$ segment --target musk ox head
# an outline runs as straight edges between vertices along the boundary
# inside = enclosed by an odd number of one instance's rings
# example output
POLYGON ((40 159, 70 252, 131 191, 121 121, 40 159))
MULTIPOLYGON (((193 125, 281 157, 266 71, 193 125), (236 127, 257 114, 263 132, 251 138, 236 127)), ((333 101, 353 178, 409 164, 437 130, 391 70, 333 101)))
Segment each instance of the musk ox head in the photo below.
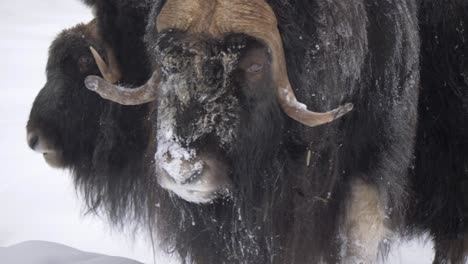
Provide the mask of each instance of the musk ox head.
POLYGON ((242 134, 255 126, 255 117, 269 119, 266 114, 277 110, 276 100, 270 91, 273 84, 271 68, 271 58, 267 47, 253 38, 245 35, 230 35, 218 40, 177 32, 168 32, 160 35, 153 50, 159 62, 161 77, 158 90, 157 124, 155 128, 157 149, 155 159, 159 184, 164 188, 172 191, 187 201, 198 202, 210 202, 216 195, 228 193, 231 185, 230 177, 235 161, 234 157, 244 150, 235 145, 241 142, 242 134))
POLYGON ((83 88, 83 80, 88 75, 102 73, 107 80, 114 82, 120 78, 118 67, 110 49, 99 36, 94 20, 88 24, 81 24, 64 31, 55 39, 50 48, 46 72, 47 76, 47 82, 34 101, 27 127, 27 142, 32 149, 42 154, 49 165, 61 168, 68 167, 73 163, 90 157, 93 143, 96 139, 96 132, 99 128, 99 115, 103 102, 99 97, 83 88), (113 66, 107 68, 107 63, 113 66), (86 152, 90 155, 82 155, 86 152), (76 131, 80 131, 78 136, 76 131))
POLYGON ((166 2, 158 16, 153 31, 148 26, 147 39, 148 51, 153 63, 154 72, 147 84, 135 89, 129 89, 111 84, 96 76, 87 77, 85 83, 88 88, 97 92, 104 98, 126 105, 137 105, 156 100, 155 121, 155 164, 159 184, 187 201, 202 203, 210 202, 217 196, 229 193, 235 167, 240 165, 234 157, 238 157, 249 148, 256 148, 255 140, 268 141, 274 138, 258 138, 273 134, 261 129, 273 127, 263 125, 266 121, 275 119, 274 114, 279 115, 280 108, 290 117, 308 126, 316 126, 333 121, 351 110, 353 105, 347 104, 327 113, 318 113, 307 110, 306 106, 297 101, 288 78, 281 38, 276 25, 276 17, 268 4, 262 0, 248 1, 244 0, 230 1, 183 1, 174 0, 166 2), (250 133, 258 136, 248 145, 248 141, 241 142, 250 133))

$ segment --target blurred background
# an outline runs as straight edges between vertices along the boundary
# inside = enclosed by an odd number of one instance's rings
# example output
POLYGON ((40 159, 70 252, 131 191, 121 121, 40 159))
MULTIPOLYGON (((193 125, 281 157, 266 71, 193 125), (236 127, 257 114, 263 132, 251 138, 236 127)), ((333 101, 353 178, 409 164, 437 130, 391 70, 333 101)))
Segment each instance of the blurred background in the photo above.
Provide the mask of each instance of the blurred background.
MULTIPOLYGON (((44 240, 63 244, 85 251, 130 258, 146 263, 168 263, 168 257, 158 251, 154 260, 150 242, 138 236, 134 237, 116 230, 112 230, 103 220, 95 216, 85 214, 82 204, 73 187, 71 178, 66 171, 54 170, 44 162, 42 156, 30 151, 26 143, 25 126, 34 98, 45 83, 45 68, 49 44, 59 32, 78 23, 91 21, 92 11, 78 0, 22 0, 10 1, 2 0, 0 4, 0 62, 0 97, 3 101, 0 105, 0 145, 3 149, 0 155, 0 247, 6 247, 20 242, 32 240, 44 240)), ((431 242, 422 243, 423 239, 403 243, 393 248, 390 254, 390 264, 419 264, 430 263, 433 255, 431 242)))

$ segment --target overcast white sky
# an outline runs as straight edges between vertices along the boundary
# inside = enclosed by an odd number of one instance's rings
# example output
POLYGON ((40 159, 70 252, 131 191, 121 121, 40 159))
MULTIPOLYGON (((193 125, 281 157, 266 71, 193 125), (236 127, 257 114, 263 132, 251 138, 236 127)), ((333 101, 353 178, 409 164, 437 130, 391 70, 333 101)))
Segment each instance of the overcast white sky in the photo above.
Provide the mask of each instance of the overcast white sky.
MULTIPOLYGON (((0 6, 0 78, 2 85, 0 89, 0 98, 4 99, 0 105, 0 146, 4 149, 0 153, 0 247, 7 246, 27 240, 46 240, 64 244, 81 250, 131 258, 148 263, 152 263, 152 254, 148 244, 138 239, 134 241, 124 234, 112 232, 102 220, 88 216, 83 216, 81 204, 74 191, 69 175, 65 172, 55 170, 48 167, 41 157, 28 149, 25 138, 25 127, 32 103, 36 95, 45 82, 45 68, 48 46, 57 33, 80 22, 86 22, 92 19, 91 11, 77 0, 19 0, 11 1, 1 0, 0 6)), ((413 241, 392 252, 391 264, 406 263, 430 263, 432 252, 429 245, 423 247, 413 241)), ((156 263, 168 263, 160 260, 156 263)))

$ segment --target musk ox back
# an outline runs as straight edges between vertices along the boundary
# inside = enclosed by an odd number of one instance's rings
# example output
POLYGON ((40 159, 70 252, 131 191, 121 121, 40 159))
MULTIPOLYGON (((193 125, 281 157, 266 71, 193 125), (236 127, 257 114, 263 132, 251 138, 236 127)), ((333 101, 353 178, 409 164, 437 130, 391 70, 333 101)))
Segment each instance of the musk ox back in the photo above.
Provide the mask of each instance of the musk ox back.
POLYGON ((419 42, 416 17, 416 3, 412 1, 359 1, 348 2, 274 1, 184 1, 170 0, 163 3, 156 3, 150 15, 146 36, 148 55, 153 66, 153 75, 145 85, 131 90, 108 83, 97 77, 87 77, 86 85, 104 97, 126 105, 153 102, 149 121, 152 125, 152 139, 146 153, 154 158, 147 186, 134 186, 148 195, 149 219, 166 250, 178 253, 186 263, 372 263, 376 261, 379 245, 389 234, 392 224, 398 224, 406 205, 406 175, 411 163, 415 135, 419 72, 419 42), (296 98, 311 108, 324 111, 343 105, 329 112, 320 113, 308 111, 296 98), (354 111, 347 113, 350 109, 346 102, 354 103, 354 111))
POLYGON ((468 96, 468 2, 461 0, 446 2, 421 0, 419 17, 422 46, 421 47, 421 92, 419 110, 419 123, 416 150, 416 158, 415 167, 411 174, 411 188, 414 192, 414 201, 408 211, 408 226, 411 232, 421 233, 429 231, 435 243, 436 255, 434 263, 466 263, 468 252, 468 237, 467 233, 468 209, 468 96))

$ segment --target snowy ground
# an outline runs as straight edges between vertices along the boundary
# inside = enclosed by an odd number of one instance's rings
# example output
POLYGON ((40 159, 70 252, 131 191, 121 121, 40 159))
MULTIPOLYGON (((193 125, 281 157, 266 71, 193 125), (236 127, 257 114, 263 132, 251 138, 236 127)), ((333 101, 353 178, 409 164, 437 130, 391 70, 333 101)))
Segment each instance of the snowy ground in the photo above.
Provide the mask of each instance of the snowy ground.
POLYGON ((0 259, 2 263, 11 264, 142 264, 139 262, 125 258, 107 256, 94 253, 85 252, 63 245, 51 242, 37 241, 28 241, 4 248, 0 247, 0 259))
MULTIPOLYGON (((54 36, 62 30, 79 22, 88 22, 91 18, 91 12, 77 0, 24 0, 8 1, 2 0, 0 4, 0 56, 2 60, 0 67, 0 78, 4 84, 0 91, 0 98, 4 99, 0 106, 0 123, 2 127, 0 134, 0 145, 5 149, 0 154, 0 207, 2 211, 0 219, 0 248, 30 240, 42 240, 60 243, 85 251, 126 257, 147 263, 153 263, 151 248, 148 243, 117 232, 112 232, 101 219, 89 216, 84 216, 80 202, 77 198, 68 175, 64 172, 51 169, 46 165, 41 156, 30 151, 26 144, 25 126, 33 100, 45 81, 44 72, 48 47, 54 36)), ((430 245, 422 246, 416 241, 405 244, 391 253, 391 264, 409 263, 414 264, 430 263, 433 254, 430 245)), ((167 263, 160 255, 155 263, 167 263)))

